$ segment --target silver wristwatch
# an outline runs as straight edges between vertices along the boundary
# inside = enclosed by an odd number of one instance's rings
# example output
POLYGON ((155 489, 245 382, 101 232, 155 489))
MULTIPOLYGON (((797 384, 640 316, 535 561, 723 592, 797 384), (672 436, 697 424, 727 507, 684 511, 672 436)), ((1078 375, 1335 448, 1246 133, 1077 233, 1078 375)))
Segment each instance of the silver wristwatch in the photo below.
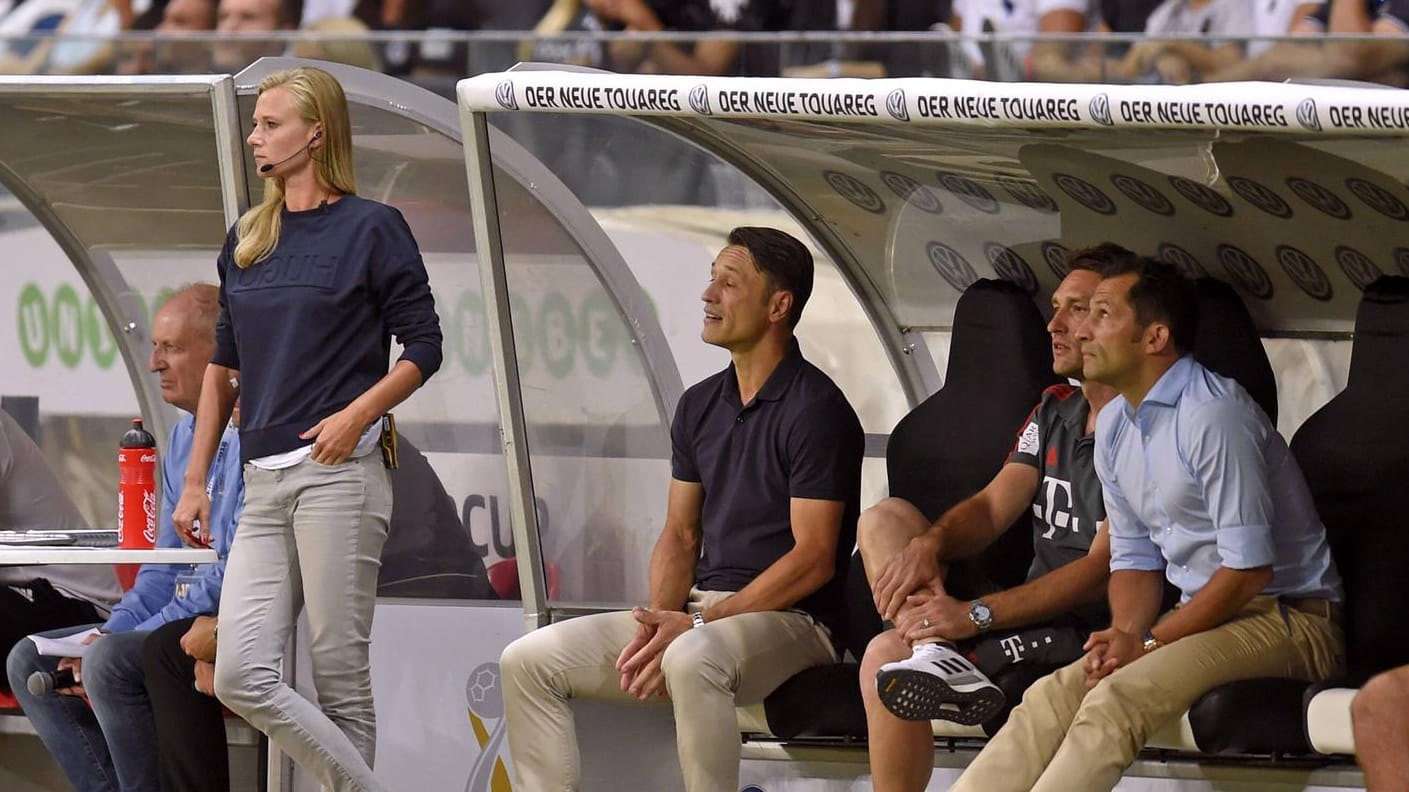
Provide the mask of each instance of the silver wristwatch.
POLYGON ((993 621, 993 614, 990 606, 981 599, 975 599, 969 604, 968 616, 973 624, 980 633, 986 632, 992 627, 993 621))

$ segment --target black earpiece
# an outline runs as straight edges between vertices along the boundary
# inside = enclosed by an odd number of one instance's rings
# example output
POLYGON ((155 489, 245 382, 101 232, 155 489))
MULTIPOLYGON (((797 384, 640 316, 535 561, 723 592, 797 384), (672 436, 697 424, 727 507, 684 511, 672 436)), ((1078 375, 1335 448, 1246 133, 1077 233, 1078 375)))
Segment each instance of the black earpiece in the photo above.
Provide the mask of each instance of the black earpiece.
POLYGON ((268 173, 275 169, 276 167, 285 163, 302 153, 306 153, 312 159, 311 145, 322 137, 322 130, 317 130, 313 136, 304 148, 300 149, 287 157, 275 163, 267 163, 259 167, 259 173, 268 173))

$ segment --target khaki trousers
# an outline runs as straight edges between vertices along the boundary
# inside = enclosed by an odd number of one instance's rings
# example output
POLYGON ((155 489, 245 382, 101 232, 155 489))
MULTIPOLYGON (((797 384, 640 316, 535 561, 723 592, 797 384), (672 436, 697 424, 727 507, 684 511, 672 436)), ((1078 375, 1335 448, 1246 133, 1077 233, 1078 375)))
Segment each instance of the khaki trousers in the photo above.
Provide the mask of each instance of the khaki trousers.
POLYGON ((1087 691, 1082 658, 1031 686, 1007 722, 966 770, 951 792, 1060 792, 1112 790, 1152 733, 1181 716, 1204 692, 1227 682, 1260 677, 1282 677, 1321 681, 1339 672, 1344 663, 1344 638, 1326 601, 1299 602, 1295 608, 1272 597, 1258 597, 1232 619, 1219 627, 1175 641, 1116 671, 1087 691))
MULTIPOLYGON (((805 613, 791 612, 742 613, 689 630, 674 640, 662 657, 662 668, 675 714, 678 753, 687 792, 737 792, 741 744, 734 707, 757 703, 799 670, 838 661, 826 630, 805 613)), ((569 698, 642 703, 620 690, 620 675, 614 666, 620 652, 636 634, 637 624, 629 611, 574 618, 533 631, 509 645, 501 656, 508 738, 520 788, 528 792, 569 792, 579 789, 579 753, 569 698)), ((731 592, 704 592, 692 590, 688 611, 694 612, 727 598, 731 592)))

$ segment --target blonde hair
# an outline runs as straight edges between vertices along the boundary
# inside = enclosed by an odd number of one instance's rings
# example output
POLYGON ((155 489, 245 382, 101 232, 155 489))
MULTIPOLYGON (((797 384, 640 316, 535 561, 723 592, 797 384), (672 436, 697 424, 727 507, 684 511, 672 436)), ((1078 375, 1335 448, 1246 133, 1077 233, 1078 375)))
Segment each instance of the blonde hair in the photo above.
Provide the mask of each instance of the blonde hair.
MULTIPOLYGON (((323 187, 345 195, 356 194, 355 178, 353 166, 350 122, 346 98, 341 86, 333 76, 318 68, 301 67, 269 74, 259 85, 260 94, 274 88, 282 88, 287 92, 296 111, 305 122, 321 124, 321 144, 314 157, 316 178, 323 187)), ((263 201, 245 213, 238 222, 238 243, 234 252, 235 264, 241 268, 247 268, 267 257, 277 246, 281 230, 281 213, 284 197, 284 177, 276 176, 265 180, 263 201)))

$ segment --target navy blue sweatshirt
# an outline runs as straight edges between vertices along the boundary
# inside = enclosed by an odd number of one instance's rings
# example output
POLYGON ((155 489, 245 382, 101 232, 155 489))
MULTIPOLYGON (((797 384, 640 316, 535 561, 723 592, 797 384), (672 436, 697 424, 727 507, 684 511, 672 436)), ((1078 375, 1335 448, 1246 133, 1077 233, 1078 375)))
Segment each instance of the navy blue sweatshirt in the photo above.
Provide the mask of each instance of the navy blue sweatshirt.
POLYGON ((442 362, 442 335, 424 265, 409 227, 398 210, 384 204, 351 195, 316 209, 299 212, 283 210, 280 240, 270 256, 243 270, 233 263, 238 230, 232 226, 217 262, 221 308, 212 363, 240 371, 241 461, 289 451, 310 444, 297 436, 350 403, 388 373, 391 336, 405 348, 401 358, 417 365, 424 381, 437 371, 442 362))

